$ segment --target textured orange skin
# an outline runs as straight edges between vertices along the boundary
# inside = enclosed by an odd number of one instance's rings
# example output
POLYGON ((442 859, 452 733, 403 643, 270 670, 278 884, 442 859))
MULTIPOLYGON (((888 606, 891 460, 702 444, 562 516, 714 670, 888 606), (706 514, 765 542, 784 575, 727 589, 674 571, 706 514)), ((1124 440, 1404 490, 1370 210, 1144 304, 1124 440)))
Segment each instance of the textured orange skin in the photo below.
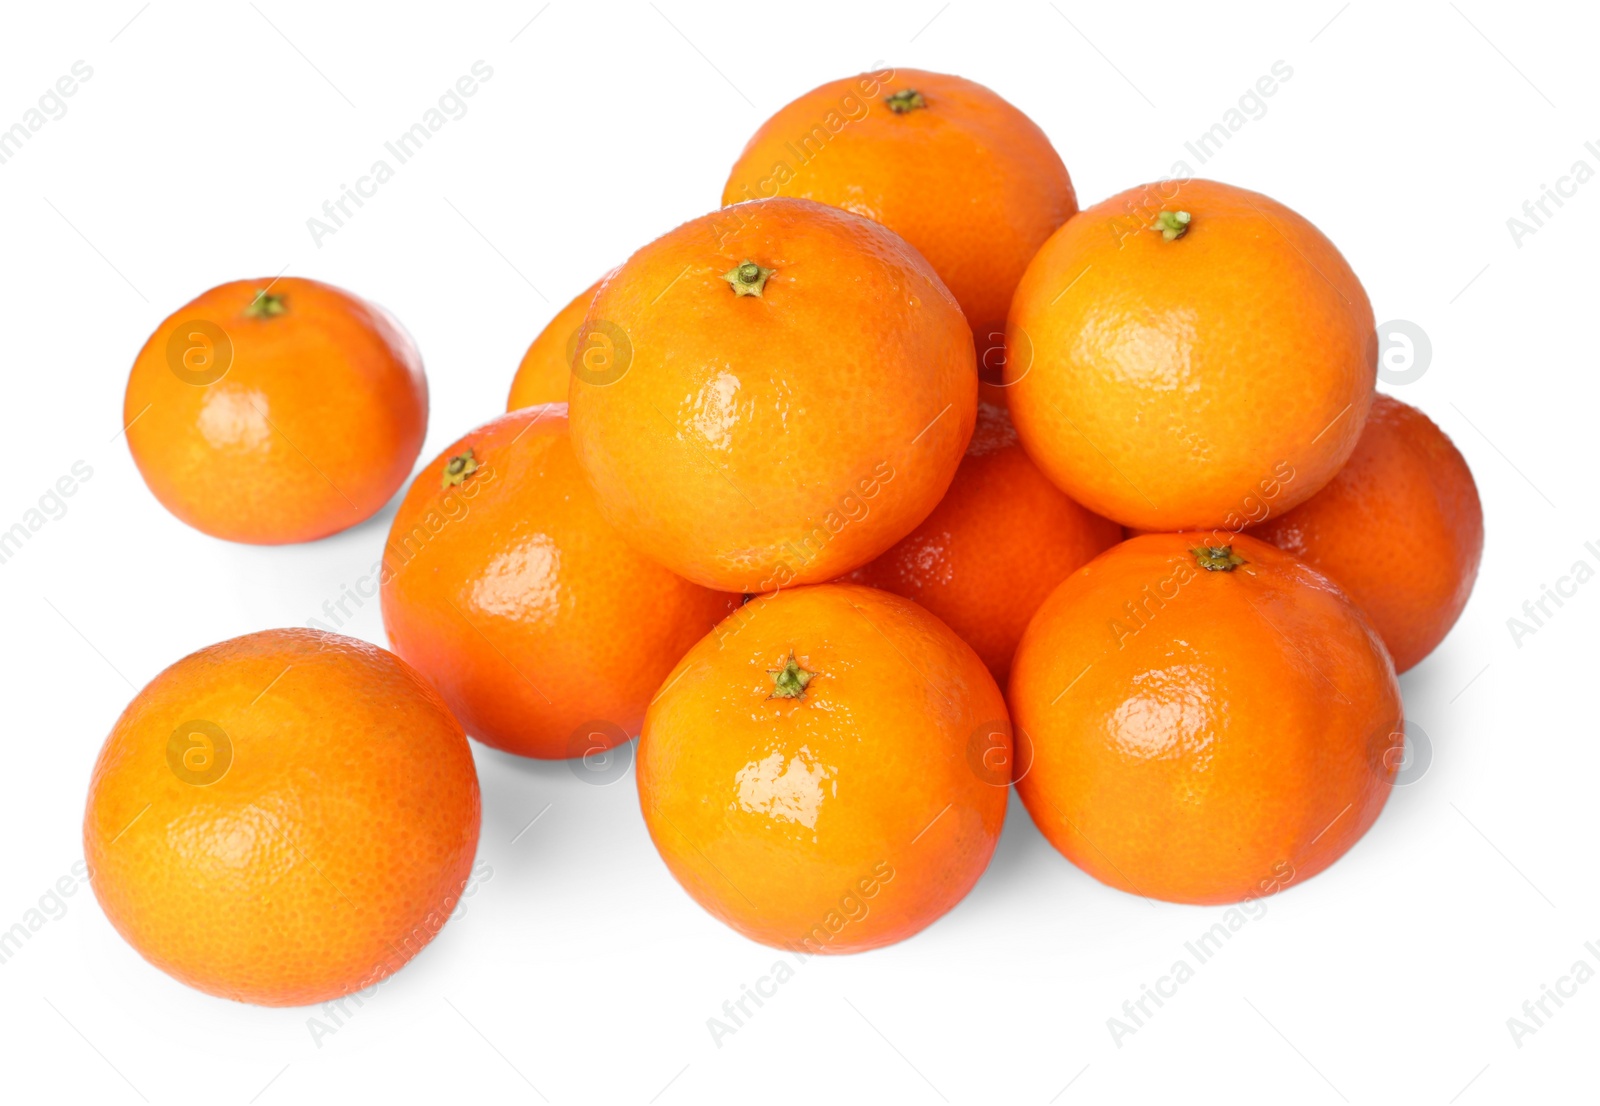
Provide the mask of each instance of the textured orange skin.
POLYGON ((1335 581, 1364 612, 1387 645, 1399 673, 1422 661, 1443 639, 1464 609, 1477 575, 1484 539, 1482 509, 1469 467, 1447 436, 1421 411, 1380 393, 1375 400, 1357 447, 1346 465, 1318 494, 1284 516, 1268 519, 1250 533, 1292 553, 1335 581))
POLYGON ((561 759, 599 751, 637 733, 650 697, 674 662, 735 606, 739 598, 692 585, 635 551, 602 519, 572 454, 564 403, 509 412, 461 438, 421 471, 403 501, 385 548, 380 604, 392 647, 433 682, 471 735, 495 747, 532 758, 561 759), (481 468, 456 487, 441 487, 446 462, 470 448, 481 468), (618 730, 594 729, 584 723, 613 722, 618 730))
MULTIPOLYGON (((666 681, 647 716, 638 754, 637 778, 643 814, 655 845, 678 881, 707 911, 749 938, 776 947, 827 953, 858 952, 900 941, 931 924, 963 898, 985 869, 1001 832, 1007 800, 1005 773, 986 782, 972 764, 971 735, 1006 717, 1001 693, 976 653, 938 620, 903 597, 849 584, 791 589, 752 600, 687 653, 666 681), (781 669, 792 650, 801 667, 816 673, 800 698, 773 698, 774 669, 781 669)), ((1010 761, 1009 730, 997 754, 1010 761)))
POLYGON ((1091 510, 1143 531, 1244 527, 1250 505, 1276 482, 1274 510, 1286 510, 1307 499, 1331 479, 1355 446, 1374 391, 1377 344, 1371 307, 1359 281, 1333 245, 1307 220, 1267 197, 1208 180, 1143 185, 1087 209, 1065 224, 1035 256, 1012 301, 1005 368, 1009 406, 1029 453, 1052 480, 1091 510), (1191 213, 1188 233, 1170 242, 1148 226, 1162 209, 1191 213), (1294 472, 1288 482, 1275 475, 1286 466, 1294 472))
POLYGON ((606 516, 638 548, 689 580, 722 590, 760 593, 786 585, 829 580, 876 557, 927 517, 947 488, 971 434, 978 397, 972 335, 950 294, 921 257, 891 230, 841 210, 806 201, 782 199, 756 202, 689 222, 640 250, 601 286, 584 326, 626 334, 633 348, 629 368, 614 383, 594 384, 575 374, 570 394, 573 446, 606 516), (723 275, 748 258, 775 271, 761 296, 736 294, 723 275))
POLYGON ((1228 572, 1201 570, 1190 551, 1210 536, 1191 533, 1137 536, 1102 555, 1063 582, 1037 612, 1015 654, 1009 692, 1018 741, 1019 794, 1044 836, 1071 861, 1105 884, 1152 898, 1184 903, 1227 904, 1279 890, 1314 876, 1348 850, 1376 819, 1391 789, 1403 726, 1398 684, 1383 644, 1358 610, 1334 585, 1287 553, 1245 535, 1232 538, 1232 548, 1248 562, 1228 572), (1142 628, 1128 610, 1143 605, 1142 628))
POLYGON ((805 198, 841 207, 889 226, 923 253, 955 296, 973 330, 1002 329, 1012 295, 1030 259, 1052 232, 1078 210, 1068 171, 1045 135, 1027 116, 989 89, 959 77, 916 70, 872 73, 830 82, 796 99, 774 114, 753 136, 733 168, 723 193, 724 205, 777 195, 805 198), (884 98, 907 88, 921 92, 927 107, 896 114, 884 98))
POLYGON ((570 359, 572 349, 590 305, 601 282, 596 282, 561 309, 532 342, 522 359, 512 383, 506 411, 542 404, 567 401, 571 376, 570 359))
POLYGON ((158 500, 180 520, 214 537, 254 544, 282 544, 316 540, 359 523, 380 509, 403 483, 420 451, 427 424, 428 392, 420 358, 409 338, 385 311, 337 288, 311 280, 288 277, 230 282, 213 288, 168 317, 145 343, 131 371, 125 396, 124 419, 129 447, 142 476, 158 500), (199 386, 179 379, 168 362, 168 343, 173 333, 199 319, 220 326, 232 340, 233 358, 227 373, 211 383, 199 386), (285 313, 257 319, 244 313, 260 289, 285 300, 285 313))
POLYGON ((975 649, 999 684, 1007 680, 1013 652, 1035 610, 1063 579, 1099 553, 1122 540, 1122 527, 1082 508, 1051 484, 1026 456, 1004 408, 980 402, 976 427, 969 448, 942 502, 913 532, 872 562, 848 575, 847 581, 883 588, 915 601, 942 620, 975 649))
POLYGON ((456 905, 473 863, 480 827, 480 796, 466 736, 439 696, 404 661, 366 642, 307 628, 251 633, 198 651, 166 669, 138 694, 118 719, 95 764, 84 822, 84 848, 98 899, 114 927, 145 959, 182 982, 211 994, 267 1006, 311 1005, 370 987, 399 968, 437 933, 456 905), (206 785, 184 782, 168 764, 168 743, 175 730, 196 719, 219 725, 232 742, 232 760, 222 777, 206 785))

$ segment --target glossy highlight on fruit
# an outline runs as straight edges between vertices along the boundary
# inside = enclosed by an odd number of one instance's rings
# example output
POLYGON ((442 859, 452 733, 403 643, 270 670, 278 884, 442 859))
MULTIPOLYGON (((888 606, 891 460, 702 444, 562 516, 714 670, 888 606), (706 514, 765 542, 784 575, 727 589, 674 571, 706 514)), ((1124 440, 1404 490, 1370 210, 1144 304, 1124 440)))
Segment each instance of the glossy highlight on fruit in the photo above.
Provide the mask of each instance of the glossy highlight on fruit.
POLYGON ((373 986, 403 965, 436 935, 458 903, 474 860, 481 806, 476 773, 465 735, 437 693, 399 657, 365 642, 308 628, 258 632, 205 648, 171 665, 141 690, 114 725, 95 764, 84 821, 84 847, 96 895, 113 926, 145 959, 185 984, 214 995, 267 1006, 312 1005, 373 986))
POLYGON ((602 334, 619 354, 607 374, 576 373, 570 400, 573 448, 607 518, 636 547, 675 572, 706 587, 752 593, 831 579, 870 560, 905 535, 932 510, 948 486, 972 432, 978 385, 971 334, 950 294, 920 255, 890 230, 842 210, 803 200, 755 201, 691 221, 640 250, 603 284, 590 309, 585 332, 602 334))
POLYGON ((1455 624, 1470 595, 1481 559, 1484 537, 1482 506, 1468 465, 1448 437, 1421 411, 1381 393, 1376 398, 1353 456, 1328 485, 1303 505, 1252 528, 1252 535, 1288 551, 1335 581, 1366 614, 1392 654, 1397 672, 1405 672, 1431 653, 1455 624))
POLYGON ((419 473, 396 516, 385 548, 380 587, 384 624, 395 650, 432 681, 471 735, 497 748, 533 758, 562 759, 600 752, 637 734, 650 697, 678 657, 732 609, 739 597, 692 585, 636 551, 602 518, 572 454, 565 403, 525 408, 500 416, 453 443, 419 473))
POLYGON ((1005 365, 1008 404, 1027 450, 1047 476, 1083 506, 1132 528, 1153 531, 1245 527, 1253 504, 1271 490, 1277 512, 1304 502, 1331 479, 1354 449, 1370 405, 1376 373, 1377 343, 1371 307, 1359 281, 1332 243, 1302 216, 1266 196, 1209 180, 1187 179, 1156 183, 1124 192, 1079 213, 1051 237, 1029 265, 1010 308, 1005 365))
POLYGON ((638 754, 637 778, 643 815, 657 849, 685 890, 710 913, 756 942, 807 953, 857 952, 902 940, 937 920, 965 896, 986 867, 1000 833, 1007 802, 1011 743, 1000 691, 975 653, 948 628, 910 601, 876 589, 847 585, 793 588, 750 601, 687 653, 666 679, 647 716, 638 754))
POLYGON ((211 289, 169 316, 148 339, 131 369, 123 406, 128 445, 142 476, 156 498, 181 521, 217 538, 255 544, 282 544, 316 540, 364 521, 384 505, 407 477, 423 443, 428 413, 428 394, 419 353, 396 321, 384 310, 330 285, 298 277, 231 282, 211 289))
POLYGON ((1229 903, 1268 894, 1312 877, 1343 855, 1376 819, 1389 794, 1402 751, 1403 721, 1398 687, 1387 651, 1358 608, 1326 578, 1277 548, 1242 534, 1219 546, 1208 532, 1138 536, 1112 548, 1064 581, 1034 616, 1014 658, 1008 698, 1017 732, 1018 792, 1044 836, 1071 861, 1103 883, 1150 898, 1201 904, 1229 903))

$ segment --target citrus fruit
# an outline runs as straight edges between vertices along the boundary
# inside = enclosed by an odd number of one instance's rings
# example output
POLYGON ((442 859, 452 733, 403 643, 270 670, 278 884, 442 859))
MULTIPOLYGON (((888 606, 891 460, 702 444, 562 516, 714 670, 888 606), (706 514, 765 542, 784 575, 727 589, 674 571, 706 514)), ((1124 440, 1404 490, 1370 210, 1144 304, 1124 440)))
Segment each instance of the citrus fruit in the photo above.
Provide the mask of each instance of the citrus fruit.
POLYGON ((1129 526, 1151 531, 1242 527, 1251 503, 1271 491, 1280 512, 1303 502, 1330 480, 1354 448, 1370 403, 1376 372, 1377 341, 1370 304, 1357 278, 1332 244, 1303 217, 1265 196, 1207 180, 1183 180, 1132 189, 1081 212, 1055 233, 1030 264, 1012 303, 1005 363, 1009 404, 1025 446, 1046 475, 1087 508, 1129 526))
POLYGON ((948 291, 922 258, 891 230, 839 209, 801 200, 779 199, 745 204, 738 226, 724 226, 716 214, 691 221, 641 249, 604 283, 590 309, 581 343, 598 334, 617 352, 607 373, 575 372, 570 401, 573 446, 606 516, 639 549, 686 578, 708 587, 753 593, 831 579, 870 560, 905 535, 933 509, 948 485, 971 435, 978 387, 971 334, 948 291))
POLYGON ((572 454, 564 403, 515 410, 488 423, 455 442, 420 472, 399 509, 385 547, 380 587, 384 623, 393 648, 432 681, 471 735, 498 749, 555 760, 598 752, 636 735, 650 697, 677 659, 733 608, 739 597, 711 591, 679 578, 633 549, 602 518, 572 454))
POLYGON ((513 380, 507 404, 507 411, 540 404, 567 401, 571 374, 570 366, 580 328, 600 282, 596 282, 561 309, 535 338, 524 355, 513 380))
POLYGON ((162 505, 187 524, 218 538, 259 545, 311 541, 350 527, 374 514, 404 482, 422 446, 429 401, 420 358, 398 323, 382 309, 333 286, 288 276, 274 280, 232 282, 213 288, 169 316, 148 339, 131 369, 123 407, 129 447, 145 482, 162 505))
POLYGON ((1073 863, 1110 886, 1166 901, 1217 905, 1252 898, 1310 878, 1346 852, 1376 819, 1391 789, 1403 730, 1398 684, 1384 646, 1356 607, 1331 583, 1291 555, 1245 535, 1224 546, 1208 546, 1209 534, 1142 535, 1114 547, 1062 582, 1034 616, 1015 654, 1008 696, 1017 733, 1020 795, 1044 836, 1073 863))
POLYGON ((742 607, 687 653, 666 680, 647 714, 638 754, 637 779, 645 824, 673 875, 703 908, 750 939, 810 954, 856 952, 900 941, 930 924, 960 901, 983 872, 996 845, 1006 808, 1010 744, 1002 695, 976 653, 936 618, 898 595, 854 585, 818 585, 763 596, 742 607))
POLYGON ((214 995, 267 1006, 309 1005, 370 987, 397 970, 437 934, 461 896, 475 854, 480 822, 479 786, 467 741, 442 699, 401 659, 369 643, 312 629, 282 629, 251 634, 202 649, 167 668, 138 693, 115 724, 95 764, 84 823, 84 847, 95 893, 113 926, 145 959, 182 982, 214 995))
POLYGON ((1388 647, 1397 672, 1404 672, 1426 657, 1443 639, 1462 612, 1475 581, 1483 547, 1483 517, 1475 483, 1465 460, 1449 439, 1422 411, 1380 393, 1375 399, 1356 450, 1332 481, 1305 503, 1250 530, 1252 535, 1289 551, 1336 582, 1365 613, 1388 647))
MULTIPOLYGON (((810 199, 841 207, 889 226, 919 250, 950 288, 975 332, 1002 331, 1013 291, 1033 254, 1078 207, 1067 169, 1043 132, 1023 113, 986 87, 959 77, 917 70, 887 70, 829 82, 784 106, 757 130, 732 170, 723 193, 724 205, 780 195, 810 199)), ((739 208, 725 216, 737 220, 739 208)))
POLYGON ((1014 649, 1036 608, 1067 575, 1123 538, 1121 527, 1084 509, 1051 484, 1026 457, 1004 407, 980 402, 973 438, 947 493, 931 515, 892 548, 845 578, 910 597, 943 621, 974 648, 999 683, 1006 681, 1014 649))

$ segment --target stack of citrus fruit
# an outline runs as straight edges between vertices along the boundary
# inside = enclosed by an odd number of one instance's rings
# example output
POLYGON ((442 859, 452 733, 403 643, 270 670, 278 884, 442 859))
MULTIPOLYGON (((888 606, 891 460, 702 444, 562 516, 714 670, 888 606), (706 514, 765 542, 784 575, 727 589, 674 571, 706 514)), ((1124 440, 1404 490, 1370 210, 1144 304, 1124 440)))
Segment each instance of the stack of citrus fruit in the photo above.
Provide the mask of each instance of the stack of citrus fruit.
MULTIPOLYGON (((581 757, 635 737, 642 818, 668 869, 706 910, 754 940, 813 953, 867 950, 917 933, 966 896, 993 855, 1013 783, 1042 834, 1076 865, 1112 887, 1176 902, 1229 903, 1281 890, 1337 861, 1378 817, 1395 778, 1403 726, 1397 675, 1437 647, 1466 604, 1482 549, 1482 514, 1466 462, 1424 414, 1375 392, 1376 342, 1368 297, 1339 251, 1307 219, 1266 196, 1207 180, 1170 180, 1130 190, 1080 212, 1068 173, 1038 126, 982 85, 936 73, 882 71, 824 85, 781 110, 755 134, 726 182, 724 206, 650 242, 565 307, 526 351, 503 415, 465 434, 417 473, 382 550, 381 609, 395 654, 317 630, 267 631, 201 650, 158 675, 119 719, 96 767, 84 829, 98 894, 115 926, 152 962, 201 989, 259 1003, 315 1002, 376 983, 421 948, 449 915, 473 861, 480 799, 465 734, 524 757, 581 757)), ((140 352, 126 391, 130 447, 154 494, 180 518, 219 538, 266 543, 312 540, 371 516, 397 488, 420 450, 427 393, 416 351, 383 311, 324 284, 287 279, 222 285, 172 315, 140 352)))

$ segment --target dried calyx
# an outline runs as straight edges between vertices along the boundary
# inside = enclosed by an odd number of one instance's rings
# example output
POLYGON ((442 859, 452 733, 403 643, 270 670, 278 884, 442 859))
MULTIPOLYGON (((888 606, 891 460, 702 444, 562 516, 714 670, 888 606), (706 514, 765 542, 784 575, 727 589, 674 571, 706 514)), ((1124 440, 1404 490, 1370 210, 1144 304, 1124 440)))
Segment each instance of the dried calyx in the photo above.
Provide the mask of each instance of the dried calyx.
POLYGON ((764 267, 747 258, 723 275, 722 279, 728 282, 737 296, 753 295, 760 298, 767 280, 774 274, 776 270, 764 267))
POLYGON ((266 289, 262 289, 257 292, 255 297, 243 311, 246 316, 254 318, 264 318, 273 317, 283 314, 286 310, 286 304, 283 297, 271 293, 266 289))
POLYGON ((917 109, 926 108, 927 104, 921 93, 913 89, 905 89, 885 97, 885 103, 895 114, 904 114, 917 109))
POLYGON ((1231 545, 1193 547, 1191 551, 1200 567, 1209 571, 1231 572, 1235 568, 1246 563, 1245 559, 1234 551, 1231 545))
POLYGON ((451 457, 444 468, 442 478, 442 488, 447 489, 461 484, 480 467, 471 449, 468 449, 461 454, 451 457))

